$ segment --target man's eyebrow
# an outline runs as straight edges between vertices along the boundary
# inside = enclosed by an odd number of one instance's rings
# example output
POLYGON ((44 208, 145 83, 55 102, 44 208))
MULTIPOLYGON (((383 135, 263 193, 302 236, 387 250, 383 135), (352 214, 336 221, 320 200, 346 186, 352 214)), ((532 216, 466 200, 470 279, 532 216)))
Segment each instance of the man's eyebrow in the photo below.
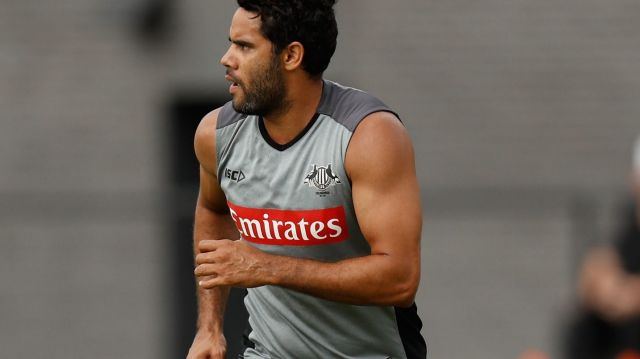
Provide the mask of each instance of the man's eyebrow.
POLYGON ((252 46, 252 43, 248 42, 249 41, 239 40, 232 40, 229 36, 229 42, 230 42, 237 45, 242 46, 252 46))

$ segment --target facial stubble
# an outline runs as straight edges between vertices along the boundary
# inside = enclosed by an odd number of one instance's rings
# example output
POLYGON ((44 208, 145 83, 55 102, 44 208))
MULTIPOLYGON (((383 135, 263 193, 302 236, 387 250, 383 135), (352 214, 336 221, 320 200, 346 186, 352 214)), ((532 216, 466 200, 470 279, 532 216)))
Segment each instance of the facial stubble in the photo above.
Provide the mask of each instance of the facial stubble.
POLYGON ((282 111, 287 107, 286 96, 286 86, 278 57, 274 55, 269 62, 265 66, 257 67, 250 73, 251 84, 249 88, 243 83, 238 83, 244 93, 244 98, 240 100, 233 99, 233 107, 237 112, 249 115, 267 116, 282 111))

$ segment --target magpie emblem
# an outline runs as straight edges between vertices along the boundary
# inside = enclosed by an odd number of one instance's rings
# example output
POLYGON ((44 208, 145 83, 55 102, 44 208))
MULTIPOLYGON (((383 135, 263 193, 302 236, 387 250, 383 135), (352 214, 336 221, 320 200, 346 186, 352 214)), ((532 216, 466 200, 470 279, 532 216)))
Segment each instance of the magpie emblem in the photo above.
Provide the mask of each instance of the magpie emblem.
POLYGON ((326 166, 320 166, 313 164, 313 170, 307 174, 304 180, 304 184, 308 184, 309 187, 313 186, 320 190, 324 190, 328 188, 333 185, 342 183, 338 176, 334 174, 330 163, 326 166))

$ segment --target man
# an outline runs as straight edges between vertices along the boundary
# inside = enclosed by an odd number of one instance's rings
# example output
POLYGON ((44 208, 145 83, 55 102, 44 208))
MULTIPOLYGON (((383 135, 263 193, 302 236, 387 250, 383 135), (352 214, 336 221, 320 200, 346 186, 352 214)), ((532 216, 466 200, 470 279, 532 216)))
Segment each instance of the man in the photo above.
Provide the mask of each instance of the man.
POLYGON ((336 48, 337 29, 332 0, 238 0, 239 7, 232 18, 229 36, 230 48, 222 58, 233 101, 205 116, 195 135, 195 150, 200 163, 200 191, 196 209, 195 246, 199 307, 198 329, 187 359, 224 358, 226 341, 222 333, 222 320, 229 287, 249 288, 245 303, 250 316, 250 343, 243 358, 426 358, 426 350, 414 301, 420 277, 421 212, 412 145, 404 127, 393 112, 371 95, 321 79, 336 48))
POLYGON ((595 248, 588 253, 581 268, 578 286, 578 291, 581 307, 575 322, 571 323, 567 339, 566 357, 570 359, 600 359, 636 356, 640 356, 640 137, 635 143, 630 180, 633 205, 625 211, 624 225, 615 243, 595 248))

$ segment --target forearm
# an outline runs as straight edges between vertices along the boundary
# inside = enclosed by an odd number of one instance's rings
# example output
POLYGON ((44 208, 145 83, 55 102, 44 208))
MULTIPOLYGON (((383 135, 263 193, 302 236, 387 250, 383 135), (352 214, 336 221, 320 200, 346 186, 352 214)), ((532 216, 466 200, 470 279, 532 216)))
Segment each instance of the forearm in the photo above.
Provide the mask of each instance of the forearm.
POLYGON ((597 307, 602 300, 617 284, 622 279, 622 271, 616 254, 610 247, 594 248, 586 257, 582 266, 578 286, 578 293, 582 300, 589 305, 597 307))
POLYGON ((217 335, 223 334, 223 321, 227 300, 229 293, 229 287, 220 287, 209 289, 203 289, 197 286, 198 310, 197 329, 202 330, 217 335))
MULTIPOLYGON (((198 309, 198 315, 197 328, 214 334, 222 334, 223 328, 223 320, 230 287, 222 286, 210 289, 205 289, 196 284, 197 289, 198 309)), ((198 243, 203 240, 232 239, 237 238, 238 232, 228 215, 210 210, 200 205, 200 202, 196 208, 194 228, 194 257, 199 254, 198 243)), ((197 278, 198 282, 204 278, 197 278)))
POLYGON ((627 313, 629 317, 634 317, 640 315, 640 275, 636 274, 625 274, 621 290, 622 292, 620 296, 622 301, 626 302, 627 308, 627 313))
POLYGON ((413 303, 419 280, 420 271, 418 258, 398 258, 385 254, 374 254, 330 263, 297 258, 267 255, 265 266, 269 268, 265 279, 266 283, 280 286, 292 289, 318 297, 329 300, 359 305, 385 305, 408 306, 413 303))

